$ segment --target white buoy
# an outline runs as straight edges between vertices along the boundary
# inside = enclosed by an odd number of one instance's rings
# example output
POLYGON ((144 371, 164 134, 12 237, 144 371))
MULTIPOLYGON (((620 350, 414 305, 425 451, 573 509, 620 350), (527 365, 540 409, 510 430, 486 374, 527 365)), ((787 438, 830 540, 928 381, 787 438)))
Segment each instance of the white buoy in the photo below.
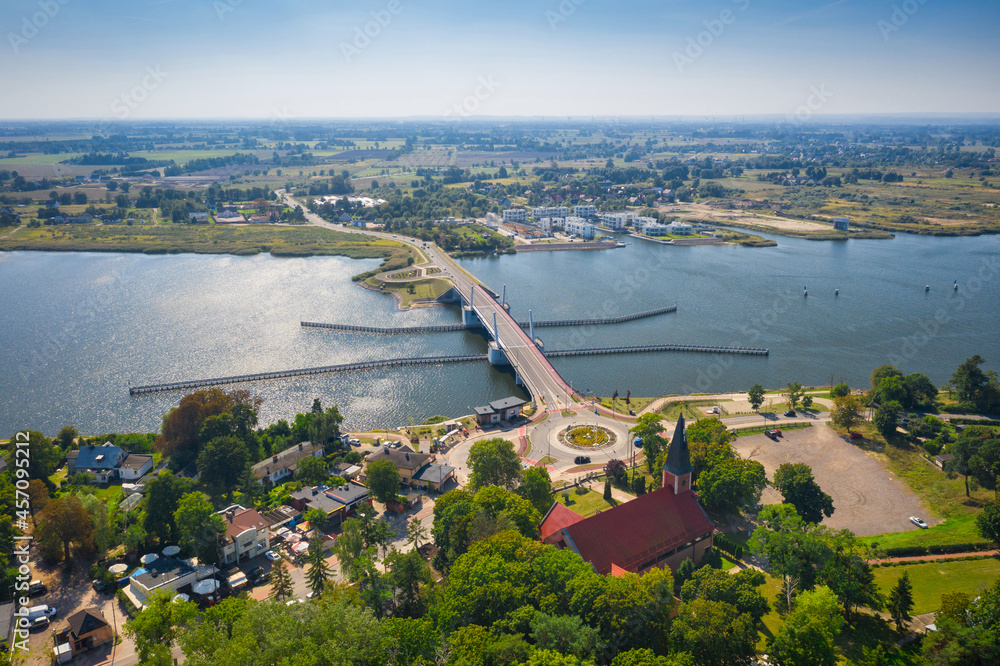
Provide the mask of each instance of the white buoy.
POLYGON ((839 289, 835 289, 835 296, 838 295, 839 295, 839 289))
POLYGON ((925 285, 925 292, 929 292, 929 285, 925 285))

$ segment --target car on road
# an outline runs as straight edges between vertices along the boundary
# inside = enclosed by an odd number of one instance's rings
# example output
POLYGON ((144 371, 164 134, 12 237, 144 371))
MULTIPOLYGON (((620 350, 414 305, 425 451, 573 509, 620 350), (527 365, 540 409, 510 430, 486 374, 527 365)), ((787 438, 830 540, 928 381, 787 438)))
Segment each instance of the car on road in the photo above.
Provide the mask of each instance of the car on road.
POLYGON ((857 432, 850 432, 850 438, 853 439, 863 439, 863 435, 861 433, 857 432))
POLYGON ((789 417, 794 417, 796 416, 796 412, 792 410, 789 410, 784 412, 784 416, 789 417))
POLYGON ((576 456, 574 459, 574 463, 579 465, 580 464, 586 464, 591 462, 591 458, 587 456, 576 456))
POLYGON ((262 566, 258 566, 247 572, 247 577, 251 584, 255 586, 261 584, 267 580, 267 574, 262 566))
POLYGON ((633 443, 636 448, 642 448, 644 444, 644 439, 642 438, 636 438, 633 443))
POLYGON ((274 562, 280 559, 280 555, 272 550, 268 550, 270 551, 265 552, 265 556, 269 561, 274 562))
POLYGON ((909 519, 912 523, 922 529, 928 529, 927 523, 919 517, 911 516, 909 519))

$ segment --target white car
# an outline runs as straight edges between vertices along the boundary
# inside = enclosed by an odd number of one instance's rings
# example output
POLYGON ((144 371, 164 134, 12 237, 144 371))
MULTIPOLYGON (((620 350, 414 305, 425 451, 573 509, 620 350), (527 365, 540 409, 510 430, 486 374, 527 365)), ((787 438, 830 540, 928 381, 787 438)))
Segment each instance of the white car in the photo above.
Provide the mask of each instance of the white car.
POLYGON ((915 525, 922 529, 927 529, 928 527, 927 523, 919 517, 912 516, 908 519, 915 525))
POLYGON ((274 550, 270 550, 265 552, 265 557, 272 562, 274 562, 280 559, 280 555, 273 551, 274 550))

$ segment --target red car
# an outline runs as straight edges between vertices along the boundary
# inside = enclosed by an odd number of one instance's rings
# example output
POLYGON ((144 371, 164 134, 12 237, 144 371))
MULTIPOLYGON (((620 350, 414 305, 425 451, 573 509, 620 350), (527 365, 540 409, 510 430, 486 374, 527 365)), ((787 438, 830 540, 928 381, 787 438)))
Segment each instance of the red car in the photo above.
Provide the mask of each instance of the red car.
POLYGON ((863 435, 861 433, 857 432, 851 432, 850 435, 851 439, 863 439, 863 435))

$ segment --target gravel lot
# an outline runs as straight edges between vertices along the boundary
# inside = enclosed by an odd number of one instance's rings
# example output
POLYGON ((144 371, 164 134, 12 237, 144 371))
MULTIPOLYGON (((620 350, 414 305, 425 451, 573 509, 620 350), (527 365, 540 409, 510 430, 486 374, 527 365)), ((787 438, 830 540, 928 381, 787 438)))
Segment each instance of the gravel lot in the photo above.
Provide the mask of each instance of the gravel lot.
MULTIPOLYGON (((812 469, 814 477, 821 488, 833 498, 835 510, 833 516, 824 520, 822 524, 834 529, 848 529, 860 536, 919 529, 908 520, 911 515, 921 517, 931 526, 942 521, 932 516, 906 484, 885 469, 879 461, 823 423, 811 428, 787 431, 776 443, 762 434, 737 438, 733 446, 743 457, 749 457, 762 463, 771 479, 778 466, 784 463, 807 463, 812 469)), ((781 503, 782 495, 769 486, 764 492, 761 503, 781 503)))

